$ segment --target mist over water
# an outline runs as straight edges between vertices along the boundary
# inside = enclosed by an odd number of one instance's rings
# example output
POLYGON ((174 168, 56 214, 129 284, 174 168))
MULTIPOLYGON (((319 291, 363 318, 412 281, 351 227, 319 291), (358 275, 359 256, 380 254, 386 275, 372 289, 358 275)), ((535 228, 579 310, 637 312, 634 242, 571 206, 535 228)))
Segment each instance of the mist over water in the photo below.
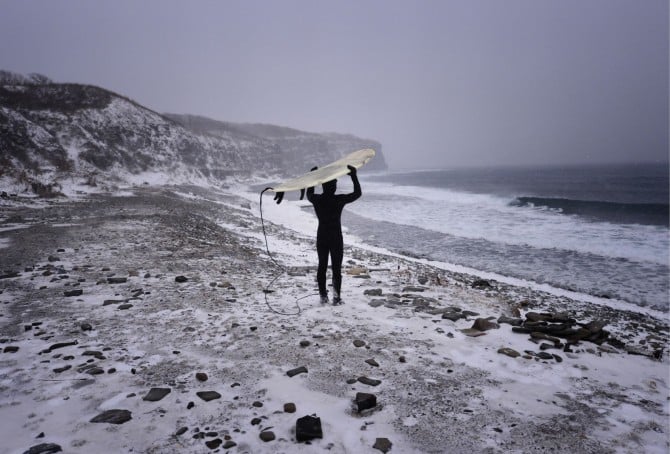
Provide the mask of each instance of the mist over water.
POLYGON ((370 177, 363 182, 364 197, 348 207, 349 215, 345 221, 351 232, 370 243, 393 250, 594 295, 621 299, 635 304, 667 310, 669 285, 667 202, 668 181, 666 168, 654 166, 606 166, 597 168, 463 170, 416 172, 370 177))

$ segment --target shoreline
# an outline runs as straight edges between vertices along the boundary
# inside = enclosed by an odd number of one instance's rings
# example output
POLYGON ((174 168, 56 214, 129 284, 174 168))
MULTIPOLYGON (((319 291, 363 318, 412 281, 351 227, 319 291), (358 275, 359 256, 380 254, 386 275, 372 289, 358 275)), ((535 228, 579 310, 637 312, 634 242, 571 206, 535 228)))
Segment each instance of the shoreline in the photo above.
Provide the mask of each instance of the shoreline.
MULTIPOLYGON (((279 316, 267 310, 262 290, 277 272, 266 255, 254 202, 234 190, 214 191, 194 187, 133 188, 134 196, 88 196, 86 200, 53 204, 44 208, 11 210, 17 230, 0 230, 0 238, 11 240, 1 249, 3 273, 12 270, 19 275, 0 279, 0 418, 9 422, 1 431, 5 453, 23 452, 41 443, 56 443, 67 452, 116 452, 133 448, 136 452, 312 452, 316 448, 339 452, 383 452, 384 439, 392 444, 391 452, 524 452, 537 449, 562 448, 578 452, 665 452, 668 447, 668 356, 654 361, 652 343, 668 350, 667 313, 660 317, 603 307, 500 282, 472 287, 478 278, 407 258, 362 248, 345 241, 344 306, 320 306, 315 298, 302 300, 300 317, 279 316), (567 352, 554 348, 544 349, 500 319, 565 312, 580 323, 604 322, 609 335, 636 351, 581 340, 567 352), (295 441, 296 418, 313 413, 321 418, 324 434, 307 445, 295 441), (99 414, 112 409, 130 411, 133 418, 120 424, 90 422, 99 414), (354 407, 357 393, 375 394, 377 404, 361 413, 354 407), (157 401, 145 400, 152 388, 171 390, 157 401), (472 330, 477 318, 497 324, 496 328, 472 330), (220 397, 207 402, 196 393, 213 390, 220 397), (302 367, 306 370, 289 377, 286 372, 302 367), (82 290, 82 295, 64 296, 70 290, 82 290)), ((277 280, 268 296, 274 306, 292 312, 294 300, 314 292, 312 237, 271 223, 266 224, 272 252, 292 273, 277 280)), ((8 223, 4 207, 0 228, 8 223)))

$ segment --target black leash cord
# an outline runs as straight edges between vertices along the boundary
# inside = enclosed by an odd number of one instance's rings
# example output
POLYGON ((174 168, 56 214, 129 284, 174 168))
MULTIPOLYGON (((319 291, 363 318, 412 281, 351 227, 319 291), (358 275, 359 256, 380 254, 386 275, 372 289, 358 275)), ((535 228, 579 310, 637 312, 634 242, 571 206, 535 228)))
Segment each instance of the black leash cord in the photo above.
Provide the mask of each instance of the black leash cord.
POLYGON ((280 270, 266 286, 263 290, 266 305, 268 306, 269 310, 277 314, 282 315, 297 316, 301 314, 301 308, 298 302, 303 299, 313 296, 315 294, 311 294, 298 298, 296 298, 295 303, 297 307, 297 312, 291 313, 282 312, 275 309, 270 305, 267 294, 271 292, 270 287, 283 275, 288 273, 287 269, 274 258, 269 249, 262 208, 263 194, 267 191, 273 189, 267 186, 260 194, 260 200, 259 204, 260 208, 260 214, 263 234, 264 236, 266 251, 272 261, 280 270))

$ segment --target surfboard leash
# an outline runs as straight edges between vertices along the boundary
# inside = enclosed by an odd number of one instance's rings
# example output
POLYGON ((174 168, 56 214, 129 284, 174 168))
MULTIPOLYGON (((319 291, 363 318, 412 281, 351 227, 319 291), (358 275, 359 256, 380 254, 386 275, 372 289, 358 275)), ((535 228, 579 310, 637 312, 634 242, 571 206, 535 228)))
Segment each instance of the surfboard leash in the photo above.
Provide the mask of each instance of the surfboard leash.
MULTIPOLYGON (((315 294, 310 294, 302 297, 296 298, 295 303, 297 307, 297 312, 293 313, 288 313, 279 311, 273 308, 268 300, 268 294, 272 292, 271 287, 277 280, 285 274, 288 274, 286 267, 279 263, 270 252, 264 220, 262 207, 263 195, 266 191, 274 189, 270 187, 266 187, 260 194, 260 200, 259 204, 260 208, 260 214, 263 234, 267 253, 269 257, 275 265, 281 271, 274 276, 274 277, 265 287, 263 291, 265 302, 270 311, 280 315, 297 316, 301 314, 302 310, 299 304, 300 300, 313 296, 315 294)), ((281 198, 280 198, 277 203, 281 203, 281 198)), ((275 196, 275 200, 277 200, 277 196, 275 196)))

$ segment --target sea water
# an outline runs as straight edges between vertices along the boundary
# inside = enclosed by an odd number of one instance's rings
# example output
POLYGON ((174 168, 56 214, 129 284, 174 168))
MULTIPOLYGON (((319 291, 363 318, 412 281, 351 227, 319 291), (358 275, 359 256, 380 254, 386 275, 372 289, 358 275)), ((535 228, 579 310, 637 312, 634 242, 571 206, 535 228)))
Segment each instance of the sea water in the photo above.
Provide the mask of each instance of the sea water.
MULTIPOLYGON (((404 254, 454 264, 600 297, 616 299, 665 311, 669 305, 668 164, 641 164, 576 167, 471 169, 396 172, 372 176, 362 173, 363 197, 347 207, 343 222, 349 231, 368 243, 404 254)), ((340 192, 346 192, 347 177, 341 179, 340 192)))

